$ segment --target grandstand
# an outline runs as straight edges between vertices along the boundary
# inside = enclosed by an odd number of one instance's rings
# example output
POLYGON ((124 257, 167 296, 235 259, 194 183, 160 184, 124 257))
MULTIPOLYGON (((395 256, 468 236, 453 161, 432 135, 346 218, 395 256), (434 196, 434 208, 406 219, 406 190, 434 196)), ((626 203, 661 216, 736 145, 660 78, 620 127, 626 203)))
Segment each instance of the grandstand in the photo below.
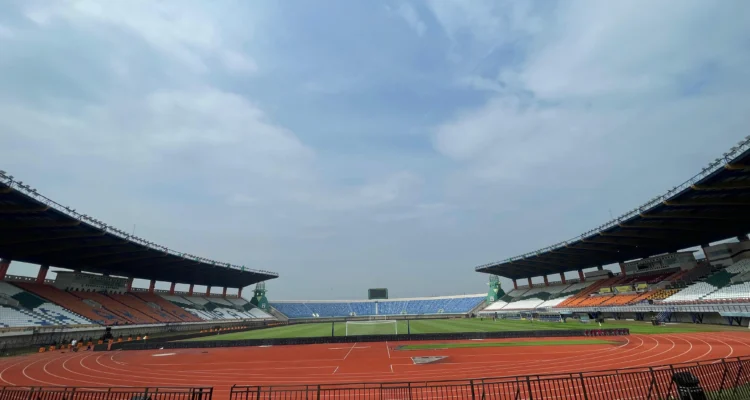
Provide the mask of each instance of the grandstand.
POLYGON ((399 315, 408 316, 431 315, 461 315, 468 314, 484 302, 486 295, 482 294, 467 295, 379 300, 335 301, 278 301, 269 303, 275 310, 291 319, 302 318, 329 318, 367 316, 390 316, 399 315))
POLYGON ((514 289, 490 303, 479 313, 516 315, 520 312, 542 312, 551 311, 568 314, 602 314, 615 318, 643 319, 647 313, 664 317, 702 322, 705 315, 710 315, 712 321, 717 322, 726 317, 730 323, 746 323, 750 314, 750 230, 750 143, 750 136, 714 162, 692 179, 626 214, 578 237, 546 248, 506 260, 477 267, 476 271, 511 279, 514 289), (677 251, 700 247, 706 259, 697 259, 693 250, 677 251), (612 264, 618 265, 620 271, 613 273, 602 267, 612 264), (579 280, 566 280, 566 273, 577 273, 579 280), (543 277, 544 284, 532 284, 532 278, 543 277), (550 283, 550 278, 558 276, 559 282, 550 283), (736 242, 725 242, 735 237, 736 242))
POLYGON ((6 336, 15 332, 23 336, 30 329, 92 329, 129 326, 152 327, 209 322, 264 321, 275 319, 259 307, 266 307, 267 303, 253 304, 242 298, 242 287, 278 277, 275 273, 247 268, 178 252, 134 236, 54 202, 5 173, 0 171, 0 283, 0 325, 6 336), (36 278, 8 275, 8 270, 13 260, 40 265, 36 278), (135 278, 150 280, 149 289, 132 288, 135 278), (170 284, 170 290, 155 290, 156 281, 164 281, 170 284), (208 287, 205 296, 194 292, 195 284, 208 287), (188 292, 176 292, 175 287, 178 283, 190 285, 188 292), (46 278, 51 266, 58 268, 54 281, 46 278), (209 294, 212 286, 223 288, 223 295, 209 294), (238 288, 237 295, 227 295, 227 288, 238 288))

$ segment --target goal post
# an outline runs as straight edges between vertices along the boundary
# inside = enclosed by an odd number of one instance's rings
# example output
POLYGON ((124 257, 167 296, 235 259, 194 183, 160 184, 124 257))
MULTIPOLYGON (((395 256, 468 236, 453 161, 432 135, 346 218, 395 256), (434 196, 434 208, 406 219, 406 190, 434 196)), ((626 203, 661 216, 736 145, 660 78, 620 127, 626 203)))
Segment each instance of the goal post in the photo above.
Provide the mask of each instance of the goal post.
POLYGON ((398 334, 398 321, 394 320, 378 319, 377 320, 357 321, 346 321, 345 326, 345 335, 348 336, 375 335, 391 335, 398 334))

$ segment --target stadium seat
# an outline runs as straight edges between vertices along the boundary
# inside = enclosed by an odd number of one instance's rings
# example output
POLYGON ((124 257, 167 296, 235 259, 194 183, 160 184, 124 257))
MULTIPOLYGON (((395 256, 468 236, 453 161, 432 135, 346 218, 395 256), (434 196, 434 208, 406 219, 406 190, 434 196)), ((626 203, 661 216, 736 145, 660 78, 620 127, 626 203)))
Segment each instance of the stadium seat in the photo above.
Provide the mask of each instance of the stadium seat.
POLYGON ((502 300, 499 300, 492 303, 482 310, 482 312, 493 311, 497 311, 503 309, 508 303, 502 300))
POLYGON ((152 303, 160 307, 162 311, 170 314, 184 322, 200 322, 202 319, 186 311, 168 300, 157 294, 145 292, 133 292, 132 294, 147 302, 152 303))
POLYGON ((668 303, 695 301, 719 289, 707 282, 698 282, 664 299, 663 302, 668 303))
POLYGON ((466 314, 482 304, 485 299, 485 294, 480 295, 454 296, 429 298, 396 299, 376 301, 326 302, 275 302, 271 304, 276 310, 290 318, 333 317, 345 317, 353 315, 363 316, 370 315, 419 315, 442 314, 466 314))
POLYGON ((746 283, 741 283, 727 286, 716 291, 708 295, 703 297, 702 300, 746 300, 750 299, 750 282, 744 282, 746 283))
POLYGON ((92 322, 83 317, 63 308, 58 305, 49 302, 16 286, 6 282, 0 282, 0 296, 6 296, 11 299, 18 301, 20 306, 31 311, 36 316, 52 325, 90 325, 92 322))
POLYGON ((0 306, 0 327, 10 328, 19 327, 29 327, 50 326, 59 325, 53 321, 35 314, 35 313, 24 310, 6 306, 0 306))
POLYGON ((79 298, 69 293, 56 288, 50 285, 24 282, 16 282, 15 285, 29 292, 58 305, 67 310, 86 318, 91 321, 100 324, 126 324, 130 322, 114 314, 105 309, 95 307, 90 304, 86 303, 79 298))
POLYGON ((108 294, 107 296, 114 300, 147 316, 158 322, 163 323, 180 322, 180 319, 174 316, 164 312, 159 308, 153 307, 139 298, 129 293, 123 294, 108 294))
POLYGON ((528 299, 520 300, 508 303, 504 308, 506 310, 511 310, 520 309, 518 310, 534 309, 535 308, 544 302, 544 300, 537 298, 526 298, 528 299))
POLYGON ((144 324, 149 324, 158 322, 154 319, 133 308, 127 306, 113 299, 102 293, 92 292, 83 292, 78 291, 69 293, 83 300, 87 300, 92 301, 100 305, 105 309, 113 314, 117 315, 127 323, 144 324))

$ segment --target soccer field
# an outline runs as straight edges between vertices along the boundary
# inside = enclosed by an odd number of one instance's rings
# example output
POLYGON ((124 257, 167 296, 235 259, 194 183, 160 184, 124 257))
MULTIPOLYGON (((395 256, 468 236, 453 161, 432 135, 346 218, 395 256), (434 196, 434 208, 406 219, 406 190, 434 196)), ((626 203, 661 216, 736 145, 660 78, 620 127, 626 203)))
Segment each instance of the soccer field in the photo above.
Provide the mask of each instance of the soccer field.
MULTIPOLYGON (((431 320, 410 320, 410 332, 414 334, 425 333, 491 332, 496 331, 508 331, 584 329, 598 327, 597 323, 591 322, 586 324, 571 320, 567 323, 512 320, 470 319, 435 319, 431 320)), ((250 331, 223 334, 191 339, 193 341, 232 340, 331 336, 332 322, 289 325, 250 331)), ((671 324, 664 326, 654 326, 649 322, 621 321, 608 321, 601 326, 605 328, 628 328, 632 334, 648 334, 723 331, 741 331, 746 332, 748 328, 713 325, 691 324, 671 324)), ((386 323, 370 325, 349 325, 349 335, 388 334, 395 334, 397 329, 399 334, 407 334, 407 321, 399 321, 395 323, 386 323)), ((334 334, 338 336, 346 336, 346 323, 337 321, 333 326, 334 334)))

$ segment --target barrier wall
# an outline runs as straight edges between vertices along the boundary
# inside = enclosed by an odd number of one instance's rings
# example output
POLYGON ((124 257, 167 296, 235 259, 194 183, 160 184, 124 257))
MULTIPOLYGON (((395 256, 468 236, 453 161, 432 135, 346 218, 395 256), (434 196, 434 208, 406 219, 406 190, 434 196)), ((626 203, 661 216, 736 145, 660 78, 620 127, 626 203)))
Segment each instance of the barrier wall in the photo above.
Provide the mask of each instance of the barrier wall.
MULTIPOLYGON (((591 329, 589 330, 560 330, 526 331, 477 332, 457 333, 406 334, 392 335, 327 336, 321 337, 279 338, 259 339, 177 342, 159 343, 155 342, 139 343, 116 343, 112 344, 111 350, 146 350, 161 349, 213 348, 228 347, 322 344, 408 341, 492 339, 519 338, 558 337, 609 336, 616 336, 629 335, 629 329, 591 329)), ((104 346, 98 346, 93 350, 98 351, 107 350, 104 346)))
MULTIPOLYGON (((239 328, 246 330, 262 328, 266 326, 266 321, 254 321, 231 321, 196 323, 164 324, 155 325, 125 326, 112 327, 111 332, 115 340, 120 337, 126 338, 130 336, 134 337, 148 335, 150 340, 156 341, 175 340, 203 336, 207 336, 198 332, 216 327, 239 328), (178 332, 193 332, 183 334, 178 332)), ((44 332, 30 331, 18 336, 0 336, 0 357, 27 353, 31 350, 34 351, 40 347, 45 347, 53 344, 68 343, 73 339, 85 341, 92 340, 95 344, 106 332, 105 327, 99 327, 94 329, 74 329, 60 328, 44 332)))

